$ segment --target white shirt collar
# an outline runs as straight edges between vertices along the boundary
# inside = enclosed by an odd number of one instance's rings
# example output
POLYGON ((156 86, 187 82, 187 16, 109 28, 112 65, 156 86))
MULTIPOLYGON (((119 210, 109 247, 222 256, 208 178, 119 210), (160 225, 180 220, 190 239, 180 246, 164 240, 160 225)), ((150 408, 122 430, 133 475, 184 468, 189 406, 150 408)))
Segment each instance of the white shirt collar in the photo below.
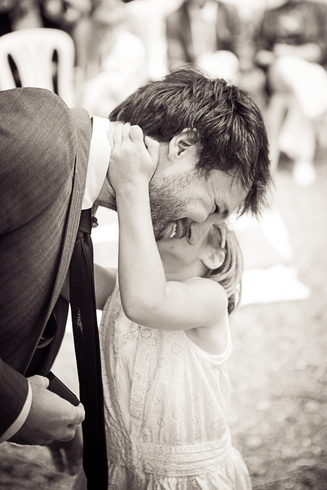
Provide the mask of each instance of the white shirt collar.
POLYGON ((89 158, 84 196, 82 206, 82 210, 91 208, 99 195, 103 185, 108 170, 111 150, 107 135, 109 130, 110 123, 109 119, 93 116, 93 127, 91 141, 89 158))

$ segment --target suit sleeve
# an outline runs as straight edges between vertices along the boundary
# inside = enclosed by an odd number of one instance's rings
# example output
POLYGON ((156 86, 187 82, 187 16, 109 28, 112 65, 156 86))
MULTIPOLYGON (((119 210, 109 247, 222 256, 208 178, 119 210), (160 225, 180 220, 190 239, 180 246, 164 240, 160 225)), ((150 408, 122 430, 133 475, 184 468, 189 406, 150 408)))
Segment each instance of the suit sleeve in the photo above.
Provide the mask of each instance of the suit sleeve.
POLYGON ((0 429, 0 437, 5 433, 8 428, 12 425, 19 415, 25 403, 28 393, 28 382, 26 378, 0 359, 0 388, 1 406, 0 429))

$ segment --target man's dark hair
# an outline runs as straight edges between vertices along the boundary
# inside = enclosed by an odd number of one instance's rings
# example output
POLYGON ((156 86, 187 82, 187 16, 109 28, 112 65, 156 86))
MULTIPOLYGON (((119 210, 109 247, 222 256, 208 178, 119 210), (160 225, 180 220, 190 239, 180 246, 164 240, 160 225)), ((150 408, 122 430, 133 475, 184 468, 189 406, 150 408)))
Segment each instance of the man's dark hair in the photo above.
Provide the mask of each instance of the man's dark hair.
POLYGON ((145 134, 162 143, 167 142, 187 128, 194 129, 194 142, 197 146, 199 159, 196 168, 207 177, 212 169, 218 169, 240 178, 243 186, 250 189, 248 194, 239 211, 240 215, 249 210, 255 215, 259 215, 262 204, 266 205, 267 191, 271 184, 270 165, 268 154, 268 142, 264 123, 258 106, 246 92, 222 79, 211 79, 195 68, 184 67, 171 72, 161 80, 153 81, 140 88, 112 111, 109 117, 112 121, 129 122, 140 126, 145 134))

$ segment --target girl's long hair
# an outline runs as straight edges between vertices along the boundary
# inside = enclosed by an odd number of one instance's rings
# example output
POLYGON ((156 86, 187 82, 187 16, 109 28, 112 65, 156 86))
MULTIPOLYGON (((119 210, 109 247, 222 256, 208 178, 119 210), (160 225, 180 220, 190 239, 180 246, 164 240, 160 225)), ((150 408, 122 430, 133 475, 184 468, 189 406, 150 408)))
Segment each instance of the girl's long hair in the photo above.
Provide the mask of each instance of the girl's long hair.
POLYGON ((243 258, 240 246, 234 231, 230 230, 225 224, 218 225, 221 237, 220 249, 221 247, 225 252, 225 258, 223 263, 218 269, 210 270, 207 277, 216 281, 224 287, 228 298, 228 313, 231 314, 231 313, 239 303, 241 298, 241 291, 243 267, 243 258))

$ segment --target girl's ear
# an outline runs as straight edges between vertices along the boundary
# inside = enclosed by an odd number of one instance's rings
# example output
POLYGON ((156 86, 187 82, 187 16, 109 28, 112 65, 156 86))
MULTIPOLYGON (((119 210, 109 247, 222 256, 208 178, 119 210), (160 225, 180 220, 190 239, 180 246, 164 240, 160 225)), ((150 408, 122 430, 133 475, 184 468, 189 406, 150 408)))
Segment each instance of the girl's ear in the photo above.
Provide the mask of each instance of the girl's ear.
POLYGON ((225 250, 221 249, 217 250, 215 249, 211 249, 209 253, 204 254, 201 259, 203 263, 208 269, 213 270, 214 270, 220 267, 223 263, 225 259, 225 250))
POLYGON ((177 135, 172 138, 169 143, 168 156, 170 160, 178 160, 185 155, 190 151, 196 151, 196 145, 195 130, 185 128, 181 133, 177 135))

